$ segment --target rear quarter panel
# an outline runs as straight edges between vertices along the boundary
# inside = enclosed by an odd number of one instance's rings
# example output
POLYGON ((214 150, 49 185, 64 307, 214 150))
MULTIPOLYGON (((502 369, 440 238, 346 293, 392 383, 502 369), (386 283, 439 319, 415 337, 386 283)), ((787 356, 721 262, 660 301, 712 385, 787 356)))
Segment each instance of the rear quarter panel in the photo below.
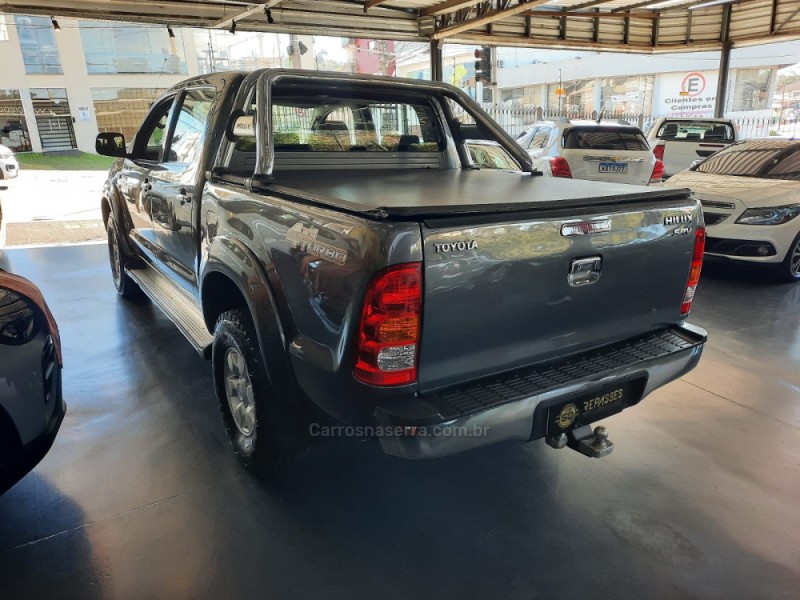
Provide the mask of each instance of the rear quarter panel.
POLYGON ((301 392, 328 413, 345 422, 361 422, 370 419, 376 402, 391 396, 408 396, 414 386, 406 386, 385 390, 360 384, 353 376, 354 342, 365 289, 371 277, 387 265, 423 260, 420 227, 416 222, 380 222, 333 210, 301 203, 276 195, 254 193, 237 186, 208 184, 203 194, 201 232, 203 263, 208 264, 209 251, 223 245, 227 252, 246 252, 256 263, 252 277, 257 277, 256 271, 266 273, 270 295, 274 300, 285 342, 284 352, 301 392))

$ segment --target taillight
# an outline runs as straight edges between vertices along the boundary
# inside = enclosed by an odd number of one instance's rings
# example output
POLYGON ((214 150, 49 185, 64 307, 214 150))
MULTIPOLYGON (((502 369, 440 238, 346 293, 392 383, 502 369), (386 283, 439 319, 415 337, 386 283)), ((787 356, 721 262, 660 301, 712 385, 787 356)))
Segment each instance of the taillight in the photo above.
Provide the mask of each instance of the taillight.
POLYGON ((417 360, 420 332, 422 297, 422 263, 407 263, 388 267, 380 272, 370 281, 366 293, 359 326, 357 356, 354 374, 360 381, 375 385, 399 385, 413 383, 417 377, 417 360))
POLYGON ((664 177, 665 169, 663 161, 659 159, 656 159, 654 168, 651 175, 650 183, 660 183, 664 177))
POLYGON ((695 231, 695 238, 694 249, 689 277, 681 308, 681 312, 682 316, 686 316, 690 313, 693 300, 700 277, 703 259, 705 244, 705 227, 697 227, 695 231))
POLYGON ((552 176, 557 177, 568 178, 572 178, 571 170, 567 161, 564 157, 555 157, 550 163, 550 167, 552 176))
POLYGON ((653 148, 653 153, 656 158, 657 159, 663 161, 665 146, 663 145, 658 145, 653 148))

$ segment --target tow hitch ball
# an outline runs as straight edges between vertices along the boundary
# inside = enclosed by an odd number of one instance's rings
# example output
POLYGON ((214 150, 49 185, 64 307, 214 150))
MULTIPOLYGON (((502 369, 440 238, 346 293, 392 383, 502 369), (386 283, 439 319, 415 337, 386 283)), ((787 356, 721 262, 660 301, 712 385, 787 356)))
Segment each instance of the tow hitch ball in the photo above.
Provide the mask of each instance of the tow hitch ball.
POLYGON ((568 446, 573 449, 578 451, 587 456, 595 458, 602 458, 609 455, 613 450, 614 446, 613 442, 608 439, 608 430, 603 426, 598 426, 593 431, 590 425, 584 425, 568 433, 561 433, 555 436, 547 437, 546 442, 552 447, 558 449, 568 446))

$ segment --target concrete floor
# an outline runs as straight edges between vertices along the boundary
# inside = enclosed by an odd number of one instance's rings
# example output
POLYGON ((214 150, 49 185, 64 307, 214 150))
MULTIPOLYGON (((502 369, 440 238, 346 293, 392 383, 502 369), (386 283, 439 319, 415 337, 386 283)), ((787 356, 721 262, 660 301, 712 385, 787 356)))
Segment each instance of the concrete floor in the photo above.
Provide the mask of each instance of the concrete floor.
POLYGON ((607 423, 617 448, 608 460, 590 460, 568 450, 554 451, 542 443, 500 446, 434 462, 410 463, 382 455, 373 442, 318 449, 270 484, 257 482, 237 465, 224 436, 213 395, 209 367, 156 309, 118 301, 113 290, 103 245, 6 251, 9 268, 39 283, 63 329, 65 394, 70 409, 53 449, 36 470, 0 499, 0 597, 5 598, 505 598, 792 599, 800 596, 800 285, 775 285, 757 273, 707 265, 692 320, 710 330, 712 337, 699 369, 607 423))

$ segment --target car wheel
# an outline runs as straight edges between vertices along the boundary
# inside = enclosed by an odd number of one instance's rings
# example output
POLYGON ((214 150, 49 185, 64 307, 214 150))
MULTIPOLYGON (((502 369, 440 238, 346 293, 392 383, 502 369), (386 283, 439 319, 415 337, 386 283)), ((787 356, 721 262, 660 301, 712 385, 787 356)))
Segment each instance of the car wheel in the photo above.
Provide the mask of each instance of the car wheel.
POLYGON ((141 289, 130 277, 125 270, 125 266, 130 261, 120 244, 116 225, 113 217, 109 217, 107 224, 107 234, 109 255, 110 263, 114 285, 118 293, 124 298, 139 301, 145 300, 145 296, 141 289))
POLYGON ((781 262, 779 275, 782 280, 788 282, 800 282, 800 233, 792 243, 782 264, 781 262))
POLYGON ((236 455, 244 466, 260 474, 267 474, 279 466, 290 462, 302 453, 302 448, 284 448, 277 441, 280 423, 276 410, 277 403, 271 388, 262 359, 253 321, 247 309, 236 309, 222 313, 216 323, 212 348, 212 361, 214 381, 225 428, 236 455))

